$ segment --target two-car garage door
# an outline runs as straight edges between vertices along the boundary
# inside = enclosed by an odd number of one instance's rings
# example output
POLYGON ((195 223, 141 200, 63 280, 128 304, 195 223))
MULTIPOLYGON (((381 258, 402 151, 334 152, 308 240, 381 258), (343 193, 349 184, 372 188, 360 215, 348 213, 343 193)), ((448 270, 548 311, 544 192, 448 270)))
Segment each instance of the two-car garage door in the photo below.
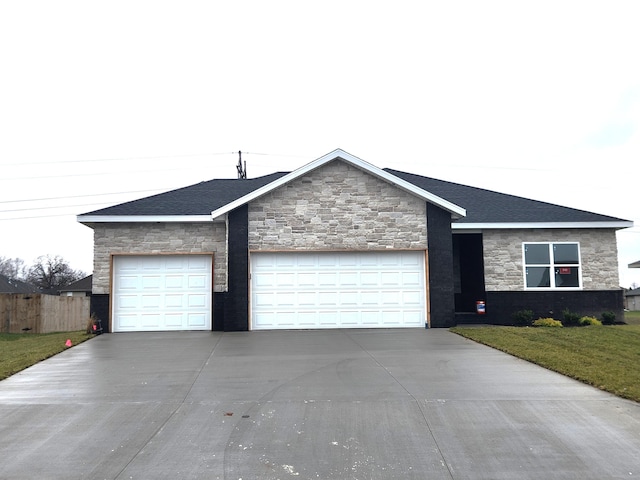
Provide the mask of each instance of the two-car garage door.
POLYGON ((424 327, 426 320, 425 256, 423 251, 403 251, 385 252, 374 251, 370 252, 293 252, 251 253, 251 328, 255 330, 270 329, 370 328, 424 327))
POLYGON ((114 332, 137 331, 190 330, 211 330, 212 302, 212 255, 149 255, 147 256, 115 256, 113 260, 113 296, 112 315, 114 332))

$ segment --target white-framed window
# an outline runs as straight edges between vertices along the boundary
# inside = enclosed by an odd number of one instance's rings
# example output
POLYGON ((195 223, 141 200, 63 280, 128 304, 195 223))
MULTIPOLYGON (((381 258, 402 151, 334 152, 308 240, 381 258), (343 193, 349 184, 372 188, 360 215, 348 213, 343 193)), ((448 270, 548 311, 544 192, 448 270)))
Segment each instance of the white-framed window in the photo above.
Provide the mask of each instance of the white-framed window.
POLYGON ((523 246, 524 272, 525 289, 582 289, 580 253, 579 242, 526 242, 523 246))

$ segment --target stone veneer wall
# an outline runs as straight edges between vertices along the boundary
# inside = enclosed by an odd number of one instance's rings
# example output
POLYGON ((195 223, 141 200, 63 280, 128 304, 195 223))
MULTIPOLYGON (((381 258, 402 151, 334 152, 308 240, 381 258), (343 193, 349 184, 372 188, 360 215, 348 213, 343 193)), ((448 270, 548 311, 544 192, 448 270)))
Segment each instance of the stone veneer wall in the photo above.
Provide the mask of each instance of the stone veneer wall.
POLYGON ((427 249, 426 202, 344 162, 335 160, 254 201, 249 204, 249 249, 254 250, 330 250, 427 249))
POLYGON ((112 254, 161 254, 184 253, 214 253, 214 291, 218 292, 227 291, 227 281, 226 227, 224 223, 133 223, 99 224, 94 225, 94 257, 93 294, 110 294, 110 263, 112 254))
POLYGON ((614 229, 576 229, 572 230, 552 229, 537 230, 525 229, 521 230, 483 230, 485 285, 487 291, 523 291, 524 285, 522 242, 579 242, 581 259, 583 290, 599 290, 620 289, 619 281, 616 234, 614 229))

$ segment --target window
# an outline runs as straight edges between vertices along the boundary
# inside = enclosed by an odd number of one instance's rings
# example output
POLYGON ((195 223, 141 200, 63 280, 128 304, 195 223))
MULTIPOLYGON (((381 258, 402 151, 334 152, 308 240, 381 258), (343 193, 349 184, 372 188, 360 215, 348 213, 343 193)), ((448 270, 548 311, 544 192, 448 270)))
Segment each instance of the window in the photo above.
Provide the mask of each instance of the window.
POLYGON ((525 283, 525 288, 548 288, 552 289, 571 288, 581 288, 579 243, 523 243, 525 283))

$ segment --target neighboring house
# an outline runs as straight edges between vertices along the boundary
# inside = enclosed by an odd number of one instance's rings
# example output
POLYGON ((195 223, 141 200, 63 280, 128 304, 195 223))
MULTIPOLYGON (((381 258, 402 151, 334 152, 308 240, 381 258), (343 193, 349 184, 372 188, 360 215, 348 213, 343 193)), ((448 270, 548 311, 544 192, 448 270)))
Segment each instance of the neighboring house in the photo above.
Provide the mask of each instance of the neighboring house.
POLYGON ((628 265, 628 268, 640 268, 640 261, 636 261, 628 265))
POLYGON ((19 280, 12 279, 4 275, 0 275, 0 294, 4 293, 13 294, 21 294, 42 293, 42 291, 37 287, 33 285, 23 282, 19 280))
POLYGON ((59 290, 59 296, 91 296, 92 290, 92 275, 89 275, 59 290))
POLYGON ((640 288, 635 288, 637 289, 630 290, 625 293, 625 309, 632 311, 640 311, 640 288))
POLYGON ((341 150, 336 150, 292 172, 281 172, 258 178, 213 180, 77 216, 78 221, 94 229, 94 260, 92 310, 110 331, 307 329, 330 328, 448 327, 475 312, 477 301, 486 301, 485 323, 509 324, 514 311, 529 309, 539 316, 560 316, 563 309, 594 316, 610 310, 622 316, 624 291, 619 287, 616 230, 634 225, 629 221, 374 166, 341 150))

